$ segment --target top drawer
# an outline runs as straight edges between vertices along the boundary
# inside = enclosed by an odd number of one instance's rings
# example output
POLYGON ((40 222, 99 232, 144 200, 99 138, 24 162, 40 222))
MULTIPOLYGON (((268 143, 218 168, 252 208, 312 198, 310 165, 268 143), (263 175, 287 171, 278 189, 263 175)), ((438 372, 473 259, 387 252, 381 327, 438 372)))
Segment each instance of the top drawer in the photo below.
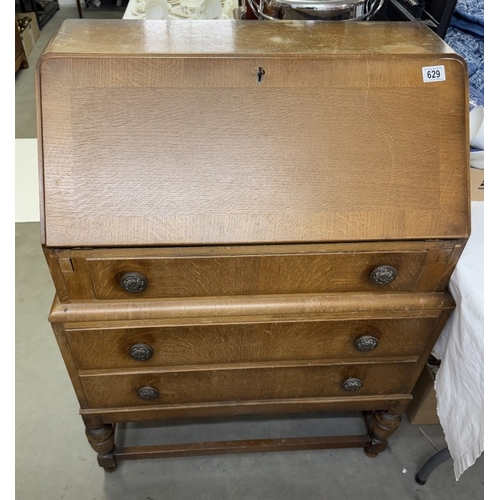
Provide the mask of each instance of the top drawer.
POLYGON ((384 252, 380 253, 340 253, 299 255, 193 258, 161 258, 88 260, 87 265, 97 299, 128 299, 138 296, 152 298, 211 296, 227 296, 257 294, 261 295, 291 293, 322 293, 348 291, 366 291, 382 287, 406 292, 415 288, 426 256, 425 252, 384 252))
POLYGON ((101 300, 254 295, 348 292, 405 292, 409 291, 428 292, 442 291, 461 247, 457 242, 417 242, 410 243, 311 245, 237 247, 140 249, 128 250, 124 249, 66 250, 46 250, 49 260, 55 260, 51 266, 61 301, 97 299, 101 300))

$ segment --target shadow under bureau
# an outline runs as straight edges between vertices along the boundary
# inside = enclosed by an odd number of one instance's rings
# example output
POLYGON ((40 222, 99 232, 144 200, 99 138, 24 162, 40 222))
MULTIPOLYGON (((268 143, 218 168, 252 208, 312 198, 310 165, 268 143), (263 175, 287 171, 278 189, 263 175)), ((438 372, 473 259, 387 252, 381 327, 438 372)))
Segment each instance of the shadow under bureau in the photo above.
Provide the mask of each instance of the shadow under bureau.
POLYGON ((36 66, 43 249, 57 291, 49 318, 76 393, 89 442, 103 468, 111 472, 120 459, 359 446, 371 457, 383 451, 400 422, 415 383, 440 332, 455 306, 446 286, 470 233, 467 72, 465 62, 425 25, 410 23, 193 21, 65 21, 36 66), (114 438, 116 423, 178 418, 204 417, 330 411, 363 411, 367 429, 364 435, 245 440, 116 448, 114 438))

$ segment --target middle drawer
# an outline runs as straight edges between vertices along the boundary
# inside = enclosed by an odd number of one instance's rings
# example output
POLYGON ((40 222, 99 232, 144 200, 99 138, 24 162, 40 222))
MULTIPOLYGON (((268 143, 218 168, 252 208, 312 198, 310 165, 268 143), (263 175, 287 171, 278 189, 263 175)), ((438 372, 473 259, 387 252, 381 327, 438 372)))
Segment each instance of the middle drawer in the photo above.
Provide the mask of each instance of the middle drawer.
POLYGON ((341 320, 197 325, 106 328, 67 328, 66 333, 69 344, 79 369, 100 369, 153 367, 297 360, 356 359, 393 356, 404 357, 419 356, 433 329, 438 316, 388 319, 341 320))

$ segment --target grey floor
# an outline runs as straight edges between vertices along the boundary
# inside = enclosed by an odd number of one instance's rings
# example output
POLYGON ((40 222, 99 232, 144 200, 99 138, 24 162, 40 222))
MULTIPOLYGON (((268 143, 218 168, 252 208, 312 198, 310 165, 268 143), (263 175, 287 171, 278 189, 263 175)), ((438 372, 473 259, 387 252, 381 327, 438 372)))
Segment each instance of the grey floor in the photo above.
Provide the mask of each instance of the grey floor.
MULTIPOLYGON (((15 487, 17 500, 111 500, 212 499, 286 500, 326 499, 469 500, 484 499, 484 460, 483 456, 455 482, 452 460, 442 463, 433 473, 424 487, 414 481, 415 473, 429 457, 447 445, 440 425, 412 426, 405 418, 386 451, 374 459, 367 458, 361 449, 354 449, 123 461, 114 473, 106 474, 97 464, 95 454, 87 443, 75 396, 47 319, 54 293, 54 288, 40 247, 38 223, 16 224, 16 430, 16 476, 15 487)), ((176 442, 303 435, 319 435, 327 433, 355 433, 363 430, 361 419, 345 415, 327 415, 299 416, 272 419, 246 418, 224 421, 169 422, 119 427, 117 441, 127 444, 152 444, 165 441, 176 442)), ((16 138, 36 138, 33 73, 36 59, 64 17, 78 18, 76 8, 62 8, 44 28, 30 59, 30 68, 19 72, 16 78, 16 138)), ((122 17, 116 12, 94 10, 85 17, 122 17)))

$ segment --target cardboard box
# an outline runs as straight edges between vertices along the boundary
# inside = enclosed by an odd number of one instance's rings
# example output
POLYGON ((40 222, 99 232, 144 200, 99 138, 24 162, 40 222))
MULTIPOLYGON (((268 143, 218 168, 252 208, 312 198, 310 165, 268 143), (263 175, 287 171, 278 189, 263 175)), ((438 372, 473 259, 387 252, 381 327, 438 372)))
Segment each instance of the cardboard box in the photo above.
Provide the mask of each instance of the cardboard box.
POLYGON ((30 54, 33 48, 33 44, 31 34, 28 28, 23 31, 20 31, 20 36, 24 51, 28 56, 30 54))
POLYGON ((27 17, 31 19, 31 21, 28 26, 24 31, 20 33, 27 56, 31 52, 37 41, 40 35, 36 14, 33 12, 27 12, 25 13, 16 13, 16 19, 27 17))
POLYGON ((424 369, 417 382, 412 393, 413 398, 406 410, 407 416, 411 424, 415 425, 436 424, 440 423, 437 413, 437 400, 434 385, 435 377, 430 367, 426 364, 424 369))
POLYGON ((33 44, 34 46, 39 38, 40 34, 40 33, 36 15, 34 12, 29 12, 25 14, 25 15, 31 18, 32 22, 30 23, 31 27, 31 32, 33 44))
POLYGON ((484 169, 470 168, 470 174, 471 196, 471 201, 484 201, 484 169))

